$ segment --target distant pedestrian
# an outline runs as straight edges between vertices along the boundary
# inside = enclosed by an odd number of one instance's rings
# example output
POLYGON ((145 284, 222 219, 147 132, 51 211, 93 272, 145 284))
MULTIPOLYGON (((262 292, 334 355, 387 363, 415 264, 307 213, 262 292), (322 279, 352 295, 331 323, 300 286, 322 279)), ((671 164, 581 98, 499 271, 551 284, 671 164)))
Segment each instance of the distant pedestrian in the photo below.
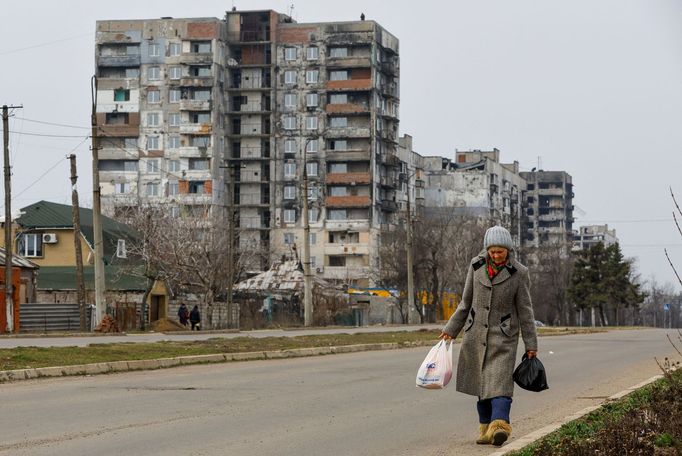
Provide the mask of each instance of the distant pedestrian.
POLYGON ((179 323, 186 327, 188 323, 189 317, 189 310, 186 305, 185 303, 181 303, 178 312, 179 323))
POLYGON ((457 368, 457 391, 478 397, 477 408, 479 416, 480 434, 476 442, 482 444, 502 445, 511 435, 510 412, 514 387, 513 377, 519 333, 521 331, 526 353, 529 358, 535 357, 537 350, 537 339, 529 288, 529 270, 512 256, 512 239, 509 231, 499 225, 487 229, 484 239, 484 250, 472 260, 469 267, 460 305, 443 329, 440 338, 447 340, 456 338, 462 329, 464 330, 457 368))
POLYGON ((191 330, 200 330, 200 327, 201 317, 199 309, 197 305, 195 305, 190 313, 189 318, 191 325, 191 330))

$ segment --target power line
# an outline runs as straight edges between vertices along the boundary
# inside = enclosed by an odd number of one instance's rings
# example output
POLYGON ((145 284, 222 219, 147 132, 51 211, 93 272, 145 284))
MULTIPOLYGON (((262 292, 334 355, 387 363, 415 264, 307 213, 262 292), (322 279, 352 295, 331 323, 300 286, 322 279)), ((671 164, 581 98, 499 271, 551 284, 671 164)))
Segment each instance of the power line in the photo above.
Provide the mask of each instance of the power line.
POLYGON ((72 40, 86 36, 94 35, 91 31, 87 33, 73 36, 61 39, 51 41, 25 47, 6 51, 0 52, 0 55, 5 55, 19 52, 49 45, 67 41, 72 40))
POLYGON ((55 126, 70 128, 81 129, 89 130, 91 128, 89 127, 78 126, 72 125, 64 124, 37 120, 19 117, 14 117, 17 119, 28 122, 41 124, 55 126))
POLYGON ((47 134, 31 132, 24 132, 10 131, 10 133, 21 135, 34 136, 45 137, 66 138, 83 138, 83 135, 65 135, 47 134))

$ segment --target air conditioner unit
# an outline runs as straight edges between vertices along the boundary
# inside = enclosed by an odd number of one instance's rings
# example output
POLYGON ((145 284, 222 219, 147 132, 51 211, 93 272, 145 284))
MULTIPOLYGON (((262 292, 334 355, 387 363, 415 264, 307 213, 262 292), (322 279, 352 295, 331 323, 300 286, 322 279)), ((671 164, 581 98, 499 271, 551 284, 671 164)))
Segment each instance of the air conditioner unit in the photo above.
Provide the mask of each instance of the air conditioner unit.
POLYGON ((42 242, 46 244, 54 244, 58 242, 57 236, 56 233, 44 233, 42 236, 42 242))
POLYGON ((316 269, 316 273, 323 273, 324 271, 324 267, 317 267, 316 269))

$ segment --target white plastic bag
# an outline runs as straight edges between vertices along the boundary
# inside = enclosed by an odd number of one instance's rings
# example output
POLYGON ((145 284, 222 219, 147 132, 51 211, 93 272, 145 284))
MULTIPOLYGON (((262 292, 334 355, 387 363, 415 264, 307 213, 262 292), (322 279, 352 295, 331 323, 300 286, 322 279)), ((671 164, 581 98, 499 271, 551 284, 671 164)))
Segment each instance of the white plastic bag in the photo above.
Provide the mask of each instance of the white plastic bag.
POLYGON ((442 339, 431 349, 422 363, 417 373, 416 380, 416 386, 429 389, 442 389, 448 384, 452 376, 452 342, 447 343, 442 339))

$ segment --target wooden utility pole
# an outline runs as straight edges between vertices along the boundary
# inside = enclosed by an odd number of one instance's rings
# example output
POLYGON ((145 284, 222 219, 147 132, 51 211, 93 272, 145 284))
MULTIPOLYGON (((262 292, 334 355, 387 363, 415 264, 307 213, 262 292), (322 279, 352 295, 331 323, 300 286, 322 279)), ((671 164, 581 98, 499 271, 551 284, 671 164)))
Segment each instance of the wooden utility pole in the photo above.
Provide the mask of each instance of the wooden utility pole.
POLYGON ((100 191, 98 158, 99 142, 97 120, 96 116, 97 100, 97 77, 93 76, 91 82, 92 109, 91 116, 93 188, 93 236, 95 255, 94 263, 95 275, 95 315, 92 325, 95 326, 101 322, 106 312, 105 291, 105 283, 103 255, 103 242, 102 235, 100 191))
POLYGON ((3 105, 2 110, 3 134, 4 174, 5 204, 5 223, 4 227, 5 241, 5 294, 6 316, 6 332, 11 333, 14 331, 14 309, 12 279, 12 261, 13 253, 11 228, 12 228, 11 205, 11 172, 9 152, 9 109, 22 108, 22 106, 11 106, 3 105))
POLYGON ((76 183, 77 181, 76 155, 71 153, 69 157, 70 162, 70 166, 72 190, 72 217, 74 229, 74 243, 76 259, 76 279, 77 299, 79 307, 80 327, 80 331, 86 331, 86 314, 85 291, 83 272, 83 267, 81 241, 81 232, 79 212, 79 200, 76 183))

